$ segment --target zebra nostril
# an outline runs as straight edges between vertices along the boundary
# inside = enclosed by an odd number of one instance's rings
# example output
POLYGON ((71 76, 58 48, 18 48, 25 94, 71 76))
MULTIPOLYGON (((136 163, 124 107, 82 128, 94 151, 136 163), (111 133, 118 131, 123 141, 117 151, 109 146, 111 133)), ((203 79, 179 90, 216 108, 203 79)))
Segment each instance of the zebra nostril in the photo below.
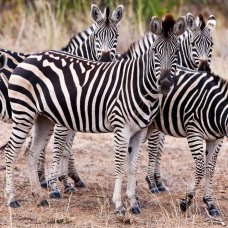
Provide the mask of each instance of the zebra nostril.
POLYGON ((211 72, 211 69, 209 64, 207 60, 201 60, 199 64, 198 71, 202 71, 211 72))
POLYGON ((100 60, 102 62, 108 62, 112 61, 111 54, 111 52, 102 52, 100 60))

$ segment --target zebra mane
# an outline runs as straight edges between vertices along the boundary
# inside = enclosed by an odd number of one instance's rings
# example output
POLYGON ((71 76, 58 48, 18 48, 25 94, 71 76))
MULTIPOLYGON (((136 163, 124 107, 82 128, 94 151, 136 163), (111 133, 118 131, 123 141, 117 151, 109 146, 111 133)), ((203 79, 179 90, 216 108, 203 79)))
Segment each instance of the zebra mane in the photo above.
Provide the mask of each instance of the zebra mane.
POLYGON ((144 54, 143 47, 144 49, 147 42, 147 45, 153 42, 151 41, 155 39, 152 33, 150 32, 149 32, 140 39, 139 40, 132 43, 126 52, 125 52, 118 57, 116 58, 119 59, 124 58, 128 58, 132 57, 136 55, 138 56, 142 54, 143 52, 144 54))
POLYGON ((208 74, 213 77, 216 82, 216 83, 221 82, 224 86, 225 84, 228 89, 228 81, 224 78, 218 75, 213 72, 209 73, 208 74))
POLYGON ((175 22, 175 21, 172 15, 168 14, 167 16, 166 14, 164 21, 163 19, 162 24, 163 32, 165 37, 168 37, 169 32, 173 29, 175 22))
POLYGON ((205 28, 206 24, 202 15, 203 14, 199 14, 199 17, 198 15, 200 22, 200 29, 203 30, 205 28))
POLYGON ((106 21, 105 22, 107 26, 109 25, 110 21, 109 19, 110 11, 109 7, 107 6, 105 11, 106 15, 106 21))

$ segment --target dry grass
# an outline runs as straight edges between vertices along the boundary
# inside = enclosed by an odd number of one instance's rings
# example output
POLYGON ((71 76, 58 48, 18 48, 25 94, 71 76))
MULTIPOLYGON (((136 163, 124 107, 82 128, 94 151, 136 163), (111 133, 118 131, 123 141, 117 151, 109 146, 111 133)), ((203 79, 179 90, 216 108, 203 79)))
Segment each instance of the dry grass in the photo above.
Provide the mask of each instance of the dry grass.
MULTIPOLYGON (((31 195, 28 180, 25 173, 25 162, 22 152, 19 156, 15 171, 15 177, 17 192, 22 205, 20 209, 12 210, 6 207, 3 188, 0 189, 0 227, 141 227, 178 227, 182 228, 189 227, 214 227, 219 226, 209 221, 202 201, 203 191, 203 183, 201 185, 193 205, 187 213, 181 213, 178 205, 179 199, 184 197, 187 187, 190 183, 194 170, 194 163, 192 159, 185 139, 178 139, 167 137, 166 150, 162 163, 163 176, 167 180, 168 192, 158 195, 149 194, 147 185, 144 179, 147 171, 148 156, 145 145, 141 157, 138 174, 139 190, 142 206, 142 214, 138 216, 130 216, 128 221, 122 222, 118 221, 113 214, 114 207, 111 201, 114 179, 114 160, 112 134, 78 134, 77 139, 74 143, 73 148, 78 162, 77 166, 81 176, 87 184, 87 188, 79 190, 73 195, 64 195, 61 200, 50 199, 50 208, 39 208, 35 206, 36 202, 31 195)), ((14 18, 2 28, 2 34, 0 38, 0 47, 8 49, 25 52, 35 52, 51 48, 58 49, 66 45, 70 37, 75 33, 82 30, 92 23, 87 14, 88 23, 80 24, 80 18, 72 19, 73 28, 69 31, 65 28, 63 23, 58 23, 48 6, 44 8, 44 16, 39 26, 34 13, 26 16, 22 10, 18 21, 14 18)), ((224 219, 227 223, 228 217, 228 197, 227 148, 228 142, 225 142, 218 159, 214 184, 214 194, 217 204, 223 213, 224 219)), ((214 36, 215 44, 212 65, 215 72, 226 78, 228 56, 228 29, 223 27, 218 23, 214 36)), ((127 15, 120 27, 119 51, 125 51, 132 41, 137 39, 141 36, 134 20, 127 20, 127 15)), ((0 142, 6 142, 10 132, 10 125, 0 123, 0 142)), ((0 182, 4 187, 4 155, 0 153, 0 182)), ((52 143, 48 147, 48 165, 51 159, 52 143)))

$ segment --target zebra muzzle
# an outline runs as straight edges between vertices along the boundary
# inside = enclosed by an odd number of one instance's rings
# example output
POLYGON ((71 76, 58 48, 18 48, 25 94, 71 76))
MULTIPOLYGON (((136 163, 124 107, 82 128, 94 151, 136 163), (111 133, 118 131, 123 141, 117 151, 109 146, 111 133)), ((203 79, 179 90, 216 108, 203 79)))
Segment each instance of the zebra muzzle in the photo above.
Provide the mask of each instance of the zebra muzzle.
POLYGON ((199 71, 211 72, 211 69, 209 64, 207 60, 201 60, 199 65, 198 70, 199 71))
POLYGON ((102 62, 111 62, 112 61, 111 54, 110 52, 102 52, 102 54, 100 60, 102 62))
POLYGON ((162 78, 162 75, 158 81, 158 85, 159 93, 166 95, 167 95, 170 90, 170 89, 172 85, 172 83, 171 76, 167 76, 165 77, 163 76, 162 78))

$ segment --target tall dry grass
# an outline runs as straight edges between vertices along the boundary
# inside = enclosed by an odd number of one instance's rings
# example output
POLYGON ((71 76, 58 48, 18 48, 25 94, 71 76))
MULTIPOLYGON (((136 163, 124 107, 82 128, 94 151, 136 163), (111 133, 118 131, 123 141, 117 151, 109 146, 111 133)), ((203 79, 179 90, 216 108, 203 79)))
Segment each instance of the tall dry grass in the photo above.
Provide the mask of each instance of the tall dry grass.
MULTIPOLYGON (((70 18, 64 18, 62 13, 56 14, 49 1, 37 1, 37 11, 27 10, 20 6, 14 11, 8 10, 2 12, 0 26, 0 47, 15 51, 32 53, 48 49, 59 49, 67 44, 71 36, 83 30, 92 24, 89 11, 82 14, 77 14, 70 18), (69 21, 70 26, 65 24, 69 21), (38 13, 40 16, 36 17, 38 13)), ((151 195, 150 199, 158 208, 159 214, 152 211, 149 217, 152 220, 145 220, 145 227, 194 227, 199 220, 199 216, 197 210, 185 216, 180 212, 178 205, 171 194, 169 200, 172 213, 164 206, 166 201, 162 199, 162 197, 151 195)), ((225 25, 223 17, 219 16, 219 12, 215 12, 209 11, 217 17, 217 26, 213 35, 214 41, 212 64, 213 71, 228 80, 228 29, 225 25)), ((119 27, 120 31, 119 43, 118 48, 120 52, 125 51, 133 41, 139 39, 144 33, 148 31, 148 24, 144 23, 142 15, 138 14, 137 17, 131 9, 126 10, 125 18, 119 27)), ((100 211, 100 218, 106 227, 112 227, 113 218, 110 214, 110 201, 106 196, 111 194, 101 185, 102 191, 97 194, 97 201, 100 211)), ((68 219, 66 212, 56 214, 56 218, 46 216, 43 220, 50 220, 57 228, 57 224, 68 219)), ((190 10, 186 7, 182 7, 179 13, 183 15, 190 10)), ((71 203, 71 197, 65 204, 67 212, 71 203)), ((11 222, 10 227, 17 223, 11 216, 11 222)), ((133 223, 124 227, 135 227, 134 221, 129 221, 133 223)), ((78 220, 75 216, 69 219, 78 220)), ((92 176, 94 169, 89 174, 92 176)), ((103 141, 98 143, 102 145, 103 141)), ((196 16, 197 9, 194 13, 196 16)), ((198 203, 196 199, 196 204, 198 203)))
MULTIPOLYGON (((0 48, 10 49, 11 50, 21 52, 32 53, 49 49, 59 49, 65 46, 68 42, 71 36, 81 31, 82 31, 93 23, 91 18, 89 10, 86 10, 90 4, 78 4, 82 1, 76 1, 77 7, 82 10, 80 13, 76 13, 74 9, 70 10, 67 4, 60 6, 56 5, 53 9, 53 2, 49 1, 43 1, 39 0, 34 2, 35 6, 35 10, 30 5, 26 7, 24 4, 16 4, 14 8, 6 7, 2 13, 0 19, 0 48)), ((119 27, 120 33, 118 48, 120 52, 125 52, 132 42, 140 38, 144 33, 149 31, 149 20, 145 22, 145 15, 141 15, 145 10, 145 1, 136 1, 139 9, 135 11, 132 5, 135 2, 132 0, 125 4, 125 17, 119 27)), ((213 8, 206 7, 202 11, 205 15, 214 14, 217 19, 217 26, 213 35, 214 41, 212 64, 213 71, 225 78, 228 78, 226 75, 227 70, 228 50, 228 29, 225 25, 225 21, 219 11, 213 12, 213 8)), ((175 7, 174 5, 172 12, 176 15, 183 15, 190 11, 195 15, 199 14, 199 10, 191 4, 189 7, 183 4, 181 0, 175 7)), ((154 9, 154 13, 166 12, 155 10, 159 7, 155 1, 151 7, 154 9)), ((115 4, 111 4, 111 9, 113 11, 119 1, 115 4)), ((64 1, 69 4, 68 0, 64 1)))

